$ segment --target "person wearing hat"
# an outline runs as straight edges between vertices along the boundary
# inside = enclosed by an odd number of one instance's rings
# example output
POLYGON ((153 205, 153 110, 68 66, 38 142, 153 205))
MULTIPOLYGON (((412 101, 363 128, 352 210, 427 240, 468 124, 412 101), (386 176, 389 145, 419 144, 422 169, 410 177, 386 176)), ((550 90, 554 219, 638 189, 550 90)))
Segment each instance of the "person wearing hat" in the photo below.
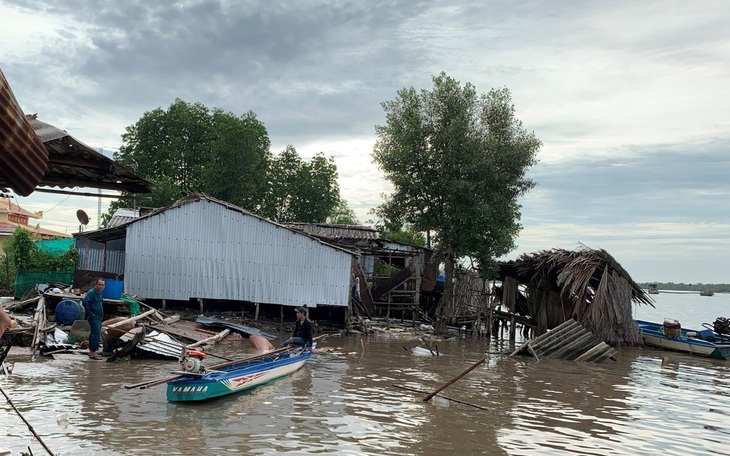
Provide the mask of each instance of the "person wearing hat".
POLYGON ((312 323, 307 317, 307 309, 303 307, 298 307, 296 310, 296 323, 291 337, 284 341, 282 348, 290 345, 294 345, 302 347, 311 347, 313 342, 312 333, 312 323))

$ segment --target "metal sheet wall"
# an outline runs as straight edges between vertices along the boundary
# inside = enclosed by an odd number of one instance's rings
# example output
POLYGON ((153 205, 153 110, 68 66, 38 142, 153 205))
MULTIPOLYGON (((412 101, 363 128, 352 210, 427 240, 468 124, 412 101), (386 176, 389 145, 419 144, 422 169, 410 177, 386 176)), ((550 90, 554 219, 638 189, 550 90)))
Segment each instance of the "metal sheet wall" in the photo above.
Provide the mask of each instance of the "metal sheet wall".
POLYGON ((125 252, 117 250, 107 250, 96 248, 83 246, 78 248, 79 256, 79 262, 77 269, 112 273, 120 275, 124 274, 125 262, 125 252), (104 260, 106 255, 106 265, 104 260))
POLYGON ((352 254, 324 245, 312 238, 251 215, 230 209, 213 201, 201 199, 165 211, 130 225, 127 232, 126 249, 125 286, 128 292, 146 298, 184 300, 191 298, 242 300, 253 302, 315 307, 320 304, 335 306, 348 306, 352 254))

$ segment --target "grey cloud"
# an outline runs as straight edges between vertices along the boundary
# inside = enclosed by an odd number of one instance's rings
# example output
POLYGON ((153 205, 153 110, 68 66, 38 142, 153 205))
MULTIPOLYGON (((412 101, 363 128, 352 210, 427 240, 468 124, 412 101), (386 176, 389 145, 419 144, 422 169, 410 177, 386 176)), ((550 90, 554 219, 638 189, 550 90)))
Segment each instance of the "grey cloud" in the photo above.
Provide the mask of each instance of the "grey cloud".
POLYGON ((553 212, 566 222, 590 220, 596 223, 669 222, 691 223, 700 222, 730 223, 730 185, 726 177, 730 172, 730 139, 719 139, 709 142, 698 142, 674 146, 656 146, 630 149, 631 153, 595 159, 584 158, 553 164, 539 164, 531 170, 530 177, 538 183, 540 198, 531 200, 529 195, 524 198, 522 214, 526 217, 548 220, 553 212))

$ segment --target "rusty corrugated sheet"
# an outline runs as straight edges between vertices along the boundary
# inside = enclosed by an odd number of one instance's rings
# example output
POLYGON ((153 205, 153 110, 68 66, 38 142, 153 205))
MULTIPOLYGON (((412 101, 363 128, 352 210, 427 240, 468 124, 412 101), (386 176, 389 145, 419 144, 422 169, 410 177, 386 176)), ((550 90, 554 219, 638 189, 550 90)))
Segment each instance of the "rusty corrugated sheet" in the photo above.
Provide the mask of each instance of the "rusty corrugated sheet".
POLYGON ((21 196, 28 196, 33 192, 44 176, 48 163, 48 153, 38 136, 34 132, 16 100, 9 84, 0 69, 0 179, 21 196))

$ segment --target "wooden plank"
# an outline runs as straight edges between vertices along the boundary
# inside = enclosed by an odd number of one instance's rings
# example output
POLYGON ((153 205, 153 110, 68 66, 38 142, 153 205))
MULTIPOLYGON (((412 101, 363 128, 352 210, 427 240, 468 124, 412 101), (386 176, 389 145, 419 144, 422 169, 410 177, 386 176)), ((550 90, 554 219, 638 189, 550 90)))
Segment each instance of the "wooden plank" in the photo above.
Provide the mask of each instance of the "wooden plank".
POLYGON ((151 328, 174 336, 179 337, 195 342, 208 338, 210 334, 198 330, 195 323, 182 320, 168 326, 157 324, 150 325, 151 328))

